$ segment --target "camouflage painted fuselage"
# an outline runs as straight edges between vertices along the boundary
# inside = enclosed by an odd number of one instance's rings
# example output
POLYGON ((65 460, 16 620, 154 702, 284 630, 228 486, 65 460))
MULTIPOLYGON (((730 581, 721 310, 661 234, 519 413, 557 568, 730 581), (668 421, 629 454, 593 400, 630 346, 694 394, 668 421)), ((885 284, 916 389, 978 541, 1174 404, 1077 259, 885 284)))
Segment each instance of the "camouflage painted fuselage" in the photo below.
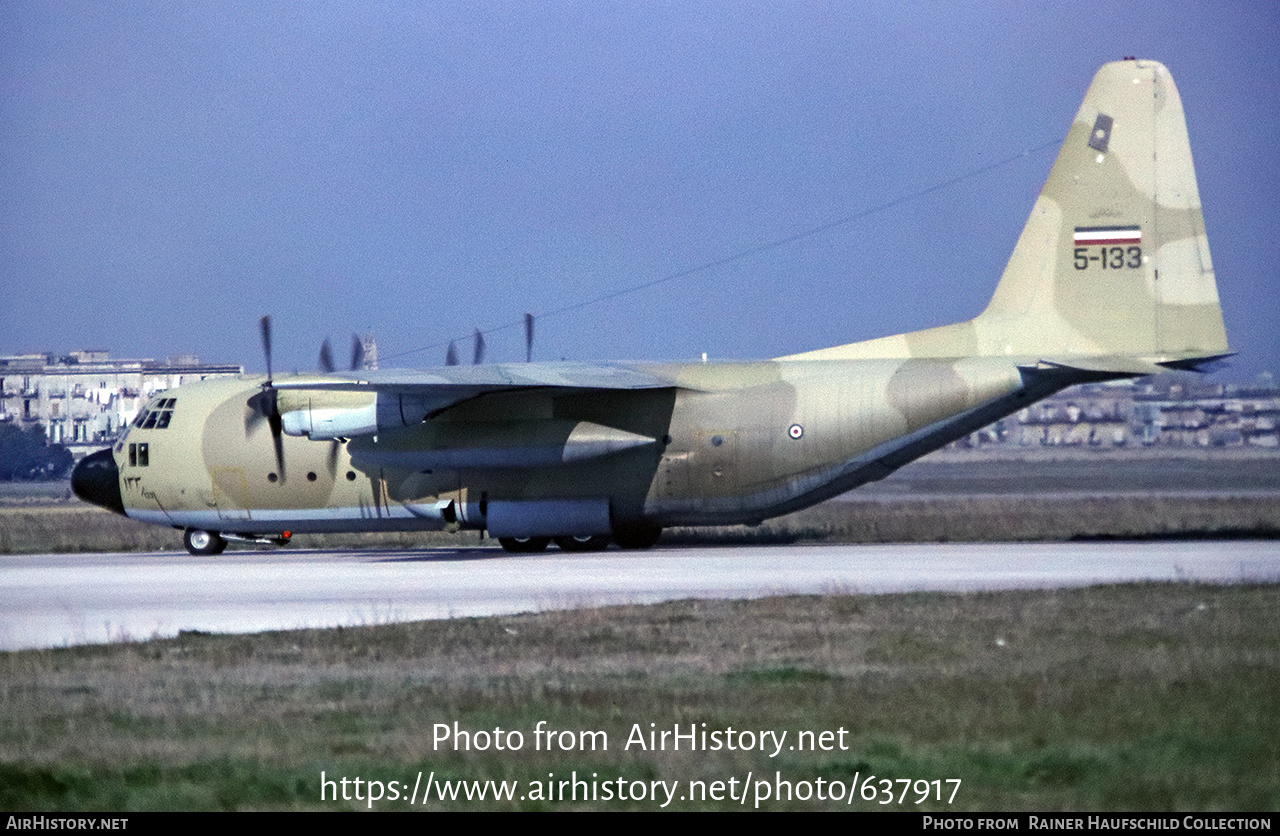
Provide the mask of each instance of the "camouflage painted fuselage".
POLYGON ((1000 359, 779 362, 636 366, 671 387, 608 391, 527 390, 486 396, 422 423, 347 440, 283 439, 284 473, 275 464, 272 435, 264 424, 255 428, 248 399, 259 391, 260 379, 209 381, 175 391, 171 419, 164 429, 133 427, 114 449, 128 515, 158 524, 251 533, 442 527, 452 521, 444 511, 452 502, 460 525, 482 527, 490 501, 604 499, 616 519, 643 519, 659 525, 755 522, 806 506, 886 474, 910 459, 1017 409, 1052 390, 1029 390, 1015 361, 1000 359), (623 449, 578 450, 573 431, 583 426, 615 428, 636 439, 623 449), (146 445, 146 463, 138 463, 138 445, 146 445))
POLYGON ((142 520, 201 531, 280 537, 283 532, 459 527, 482 528, 502 538, 605 537, 640 545, 664 525, 750 523, 791 512, 882 476, 932 450, 1071 384, 1191 369, 1229 353, 1181 103, 1167 69, 1154 61, 1123 61, 1099 69, 986 311, 966 322, 754 363, 642 364, 517 364, 205 382, 160 395, 109 455, 85 460, 76 483, 82 496, 142 520))

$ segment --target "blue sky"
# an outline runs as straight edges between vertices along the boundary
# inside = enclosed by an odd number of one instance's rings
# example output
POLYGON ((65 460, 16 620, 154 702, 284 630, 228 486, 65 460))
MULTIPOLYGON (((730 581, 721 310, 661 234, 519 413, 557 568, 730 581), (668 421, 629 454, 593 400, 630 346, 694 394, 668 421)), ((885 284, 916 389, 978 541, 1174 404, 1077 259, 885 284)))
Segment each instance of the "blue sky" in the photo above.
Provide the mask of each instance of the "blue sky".
MULTIPOLYGON (((1280 6, 1252 3, 914 3, 573 3, 540 1, 466 3, 10 2, 0 19, 0 353, 106 347, 117 357, 187 353, 261 369, 255 320, 265 312, 276 317, 277 368, 313 369, 321 338, 373 329, 386 365, 439 365, 448 340, 538 314, 536 359, 746 358, 775 356, 970 318, 984 307, 1096 67, 1131 54, 1168 64, 1183 96, 1229 337, 1241 355, 1219 377, 1240 379, 1280 367, 1276 266, 1280 259, 1280 6), (1047 143, 1055 144, 969 180, 789 244, 592 305, 557 311, 863 212, 1047 143)), ((490 361, 524 359, 519 326, 488 335, 490 361)))

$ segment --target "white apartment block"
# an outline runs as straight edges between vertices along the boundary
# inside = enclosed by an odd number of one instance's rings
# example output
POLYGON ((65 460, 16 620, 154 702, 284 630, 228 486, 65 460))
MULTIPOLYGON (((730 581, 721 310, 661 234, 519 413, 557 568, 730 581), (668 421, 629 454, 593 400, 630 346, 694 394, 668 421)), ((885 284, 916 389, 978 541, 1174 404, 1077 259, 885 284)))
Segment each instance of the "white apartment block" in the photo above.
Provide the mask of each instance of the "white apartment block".
POLYGON ((90 452, 108 446, 116 434, 134 418, 140 408, 153 394, 191 381, 244 374, 240 365, 202 363, 195 355, 171 356, 161 363, 151 359, 111 359, 105 350, 81 350, 62 356, 48 353, 0 356, 0 421, 13 421, 24 427, 39 422, 50 442, 66 445, 77 459, 90 452))

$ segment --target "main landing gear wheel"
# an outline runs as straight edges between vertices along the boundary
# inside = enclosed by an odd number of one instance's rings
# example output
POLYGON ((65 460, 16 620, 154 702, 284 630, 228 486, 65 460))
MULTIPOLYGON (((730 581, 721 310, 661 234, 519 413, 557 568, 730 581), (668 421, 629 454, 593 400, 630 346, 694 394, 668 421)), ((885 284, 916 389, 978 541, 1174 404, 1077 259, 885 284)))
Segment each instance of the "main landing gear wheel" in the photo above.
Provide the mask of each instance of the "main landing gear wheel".
POLYGON ((603 534, 595 536, 567 536, 554 538, 558 548, 568 552, 586 552, 601 551, 607 548, 611 538, 603 534))
POLYGON ((550 538, 546 537, 499 537, 499 543, 507 552, 524 553, 533 553, 545 550, 550 542, 550 538))
POLYGON ((190 528, 184 530, 183 540, 186 548, 192 555, 216 555, 222 553, 226 547, 227 541, 216 532, 212 532, 190 528))

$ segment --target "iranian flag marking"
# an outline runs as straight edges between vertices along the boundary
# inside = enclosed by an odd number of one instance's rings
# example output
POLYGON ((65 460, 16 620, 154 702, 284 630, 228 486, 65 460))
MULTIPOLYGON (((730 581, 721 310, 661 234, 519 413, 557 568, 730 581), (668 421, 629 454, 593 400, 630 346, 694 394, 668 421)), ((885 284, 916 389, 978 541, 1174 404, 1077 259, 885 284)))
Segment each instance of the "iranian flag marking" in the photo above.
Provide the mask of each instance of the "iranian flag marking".
POLYGON ((1126 226, 1076 227, 1074 231, 1074 245, 1081 246, 1121 244, 1137 244, 1141 242, 1141 228, 1136 224, 1126 226))

